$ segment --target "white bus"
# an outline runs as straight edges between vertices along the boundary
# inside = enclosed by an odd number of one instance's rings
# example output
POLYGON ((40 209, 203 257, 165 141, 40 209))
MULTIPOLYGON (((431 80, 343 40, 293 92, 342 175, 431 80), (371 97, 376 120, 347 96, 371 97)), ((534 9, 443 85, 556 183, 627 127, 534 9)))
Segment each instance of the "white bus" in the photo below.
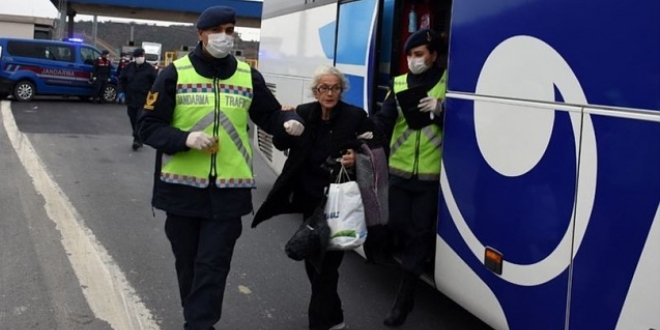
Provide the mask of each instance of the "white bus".
MULTIPOLYGON (((446 108, 434 282, 436 288, 496 329, 597 329, 648 330, 660 328, 660 0, 497 0, 373 0, 264 0, 259 69, 282 104, 295 105, 312 100, 308 84, 315 68, 322 64, 334 65, 349 75, 352 88, 344 99, 373 113, 383 99, 389 80, 407 69, 401 47, 411 30, 428 25, 449 36, 449 78, 446 108)), ((256 131, 257 150, 276 172, 281 170, 286 154, 274 149, 267 134, 256 131)))

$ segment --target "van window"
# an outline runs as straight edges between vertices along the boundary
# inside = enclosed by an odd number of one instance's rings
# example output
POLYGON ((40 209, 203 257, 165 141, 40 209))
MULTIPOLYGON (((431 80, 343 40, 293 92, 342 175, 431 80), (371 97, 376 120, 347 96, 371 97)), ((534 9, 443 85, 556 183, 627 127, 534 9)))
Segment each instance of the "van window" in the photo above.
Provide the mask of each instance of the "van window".
POLYGON ((96 50, 92 48, 86 47, 81 47, 80 50, 81 57, 84 63, 89 65, 93 65, 95 59, 96 59, 102 55, 96 50))
POLYGON ((73 48, 72 46, 33 42, 15 41, 9 41, 7 44, 7 52, 13 56, 33 58, 36 59, 43 59, 68 62, 74 62, 75 58, 73 48))
POLYGON ((145 60, 148 61, 157 61, 159 60, 159 56, 156 54, 145 54, 145 60))

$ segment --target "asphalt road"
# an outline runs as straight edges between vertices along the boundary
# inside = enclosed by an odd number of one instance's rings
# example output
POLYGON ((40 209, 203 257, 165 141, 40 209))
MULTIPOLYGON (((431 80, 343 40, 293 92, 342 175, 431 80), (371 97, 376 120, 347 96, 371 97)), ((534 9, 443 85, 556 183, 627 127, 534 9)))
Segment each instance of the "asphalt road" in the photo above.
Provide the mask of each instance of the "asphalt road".
MULTIPOLYGON (((67 100, 49 99, 27 103, 3 102, 0 130, 0 311, 0 329, 100 329, 182 329, 182 318, 171 251, 163 230, 164 214, 150 206, 155 151, 147 147, 135 152, 131 151, 130 129, 124 107, 112 104, 98 105, 67 100)), ((306 313, 310 290, 302 263, 287 259, 283 246, 300 222, 299 216, 280 216, 251 230, 251 216, 245 216, 242 235, 236 247, 224 301, 223 316, 215 328, 256 330, 307 329, 306 313)), ((340 270, 340 292, 349 329, 389 329, 381 323, 391 305, 398 281, 396 269, 368 264, 356 253, 348 253, 340 270)), ((429 330, 452 329, 473 330, 490 328, 428 285, 422 285, 416 294, 416 305, 402 329, 429 330)), ((260 206, 276 177, 259 157, 255 157, 255 170, 258 187, 253 193, 254 206, 260 206)))

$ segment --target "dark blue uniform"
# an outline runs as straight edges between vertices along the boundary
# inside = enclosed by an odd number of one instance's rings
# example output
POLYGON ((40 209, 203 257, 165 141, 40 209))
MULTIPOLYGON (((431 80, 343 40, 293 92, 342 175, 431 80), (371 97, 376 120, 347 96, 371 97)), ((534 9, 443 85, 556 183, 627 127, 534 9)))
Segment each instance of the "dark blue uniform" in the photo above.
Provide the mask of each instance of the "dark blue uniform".
POLYGON ((137 133, 137 117, 144 105, 148 94, 158 74, 155 68, 149 63, 138 64, 135 62, 130 62, 122 69, 118 81, 118 93, 125 93, 125 101, 127 108, 127 112, 131 124, 134 141, 133 148, 136 149, 141 145, 137 133))
MULTIPOLYGON (((235 243, 242 231, 241 216, 252 212, 251 190, 244 188, 221 189, 212 184, 207 188, 196 188, 189 186, 166 183, 160 180, 161 156, 189 150, 186 144, 188 133, 171 126, 175 106, 177 83, 177 71, 171 64, 159 74, 152 88, 151 95, 156 95, 155 100, 149 100, 151 110, 145 109, 138 120, 139 136, 144 143, 157 149, 152 206, 167 212, 165 230, 175 256, 179 288, 186 322, 185 329, 210 329, 220 318, 224 290, 235 243)), ((286 134, 282 124, 289 119, 303 120, 293 111, 281 111, 281 106, 267 87, 261 74, 252 68, 253 99, 249 111, 251 120, 267 132, 276 135, 286 134)), ((201 42, 189 58, 198 74, 210 78, 227 79, 233 75, 237 67, 237 60, 231 55, 221 59, 213 58, 204 53, 201 42)))
POLYGON ((92 74, 94 93, 93 100, 103 103, 106 101, 104 97, 104 93, 108 82, 111 76, 112 66, 111 61, 106 57, 100 56, 94 61, 92 74))
MULTIPOLYGON (((386 326, 398 326, 405 322, 406 317, 413 307, 415 287, 419 277, 424 272, 429 261, 433 260, 435 245, 437 212, 439 193, 439 181, 429 181, 421 180, 414 176, 410 178, 405 178, 395 175, 390 175, 389 202, 390 219, 388 226, 394 239, 396 252, 399 252, 403 271, 401 283, 392 309, 384 321, 386 326)), ((379 132, 390 139, 399 113, 395 96, 391 91, 379 111, 372 118, 379 132)), ((439 68, 437 57, 436 61, 424 72, 417 74, 408 73, 407 78, 408 86, 424 86, 426 90, 430 90, 441 80, 444 70, 439 68)), ((437 55, 440 44, 436 33, 429 30, 419 30, 408 39, 405 46, 406 54, 412 49, 425 44, 429 52, 437 55)), ((432 123, 441 127, 444 123, 444 116, 435 116, 432 123)))

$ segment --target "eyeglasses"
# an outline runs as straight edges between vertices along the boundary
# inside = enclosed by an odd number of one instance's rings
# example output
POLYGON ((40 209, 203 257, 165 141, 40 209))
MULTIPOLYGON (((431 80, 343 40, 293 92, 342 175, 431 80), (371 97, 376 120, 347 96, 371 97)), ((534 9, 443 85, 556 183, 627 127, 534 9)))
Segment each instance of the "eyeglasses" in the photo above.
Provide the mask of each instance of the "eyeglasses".
POLYGON ((338 93, 342 91, 343 89, 342 87, 338 86, 331 86, 333 87, 325 86, 321 86, 316 88, 316 91, 322 94, 325 94, 331 91, 334 93, 338 93))

